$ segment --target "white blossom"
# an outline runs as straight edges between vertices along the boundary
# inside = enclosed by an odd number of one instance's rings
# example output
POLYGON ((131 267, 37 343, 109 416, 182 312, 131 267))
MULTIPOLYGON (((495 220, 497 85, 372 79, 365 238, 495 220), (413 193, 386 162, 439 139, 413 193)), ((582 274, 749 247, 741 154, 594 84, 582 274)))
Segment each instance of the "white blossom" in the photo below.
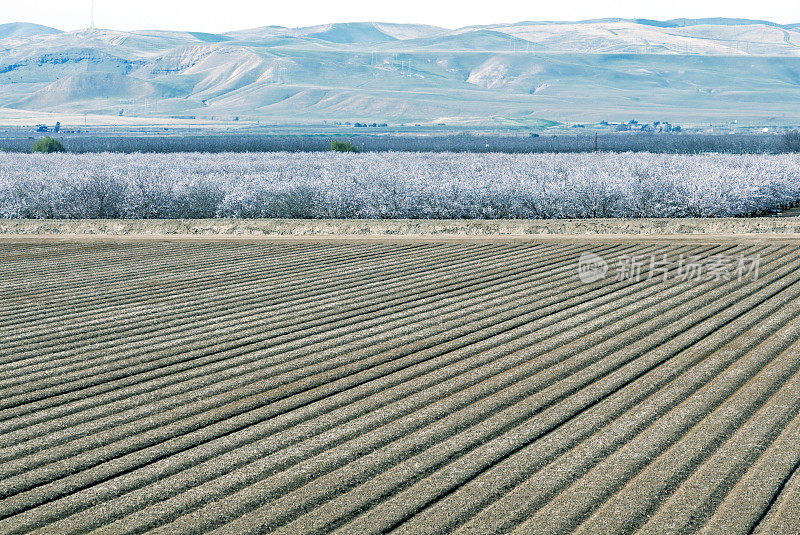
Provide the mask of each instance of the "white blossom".
POLYGON ((723 154, 677 155, 640 153, 526 154, 415 153, 393 152, 351 154, 283 153, 71 154, 24 154, 0 153, 0 216, 7 218, 415 218, 462 219, 639 217, 726 217, 768 213, 800 201, 800 155, 735 155, 723 154))

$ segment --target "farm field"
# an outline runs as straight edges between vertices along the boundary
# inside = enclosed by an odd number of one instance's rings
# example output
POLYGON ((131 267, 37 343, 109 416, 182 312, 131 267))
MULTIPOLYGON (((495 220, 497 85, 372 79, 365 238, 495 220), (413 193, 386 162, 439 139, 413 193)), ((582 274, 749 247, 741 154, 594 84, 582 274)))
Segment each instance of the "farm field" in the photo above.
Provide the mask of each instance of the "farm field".
MULTIPOLYGON (((609 133, 595 134, 592 130, 579 134, 548 131, 534 137, 528 133, 494 133, 470 132, 469 128, 453 129, 452 134, 444 127, 424 127, 421 132, 364 134, 355 129, 342 132, 339 126, 320 134, 324 128, 313 128, 314 134, 296 134, 233 133, 223 131, 174 128, 168 131, 161 127, 143 133, 121 129, 107 129, 98 133, 66 134, 50 132, 64 143, 65 150, 72 153, 173 153, 194 152, 198 153, 295 152, 329 152, 332 140, 346 140, 365 152, 454 152, 487 153, 582 153, 600 150, 607 152, 644 152, 681 154, 720 153, 743 154, 773 154, 787 151, 783 135, 756 133, 695 134, 609 133)), ((0 152, 29 153, 34 142, 30 132, 23 130, 3 130, 0 126, 0 152)), ((39 138, 46 134, 34 133, 39 138)), ((0 121, 4 110, 0 109, 0 121)))
POLYGON ((800 521, 800 240, 598 240, 487 242, 383 239, 367 243, 336 241, 71 240, 16 237, 0 241, 0 533, 476 533, 797 533, 800 521), (589 279, 577 268, 588 252, 607 262, 608 272, 589 279))

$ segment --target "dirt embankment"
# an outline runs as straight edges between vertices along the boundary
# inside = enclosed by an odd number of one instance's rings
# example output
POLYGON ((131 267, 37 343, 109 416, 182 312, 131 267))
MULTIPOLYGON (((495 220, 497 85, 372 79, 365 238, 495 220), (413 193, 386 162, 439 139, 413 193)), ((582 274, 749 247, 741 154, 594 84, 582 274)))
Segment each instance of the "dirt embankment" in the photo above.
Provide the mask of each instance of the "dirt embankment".
POLYGON ((161 220, 0 220, 0 238, 19 238, 93 239, 102 238, 123 239, 177 238, 220 239, 387 239, 412 240, 416 239, 459 240, 504 239, 508 240, 567 239, 659 239, 704 240, 715 238, 775 241, 800 239, 800 218, 754 218, 750 219, 644 219, 632 220, 610 219, 582 220, 502 220, 498 221, 468 220, 161 220))

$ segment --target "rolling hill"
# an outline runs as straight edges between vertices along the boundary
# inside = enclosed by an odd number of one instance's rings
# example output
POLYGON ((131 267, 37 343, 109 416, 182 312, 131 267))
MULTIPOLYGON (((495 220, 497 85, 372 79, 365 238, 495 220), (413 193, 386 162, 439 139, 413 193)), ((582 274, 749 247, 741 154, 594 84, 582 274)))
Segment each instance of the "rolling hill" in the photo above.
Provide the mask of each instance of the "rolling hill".
POLYGON ((635 119, 701 125, 735 122, 741 125, 780 125, 800 123, 800 27, 760 21, 732 19, 680 19, 668 21, 606 19, 578 22, 526 22, 463 28, 452 30, 428 26, 363 22, 300 28, 266 26, 221 34, 195 32, 84 30, 65 32, 25 23, 0 25, 0 108, 32 113, 94 114, 148 118, 190 117, 210 121, 261 121, 318 124, 324 121, 419 122, 458 124, 499 123, 534 126, 545 122, 586 123, 635 119))
POLYGON ((13 38, 22 38, 43 35, 50 35, 62 33, 60 30, 36 24, 26 23, 8 23, 6 24, 0 24, 0 39, 13 38))

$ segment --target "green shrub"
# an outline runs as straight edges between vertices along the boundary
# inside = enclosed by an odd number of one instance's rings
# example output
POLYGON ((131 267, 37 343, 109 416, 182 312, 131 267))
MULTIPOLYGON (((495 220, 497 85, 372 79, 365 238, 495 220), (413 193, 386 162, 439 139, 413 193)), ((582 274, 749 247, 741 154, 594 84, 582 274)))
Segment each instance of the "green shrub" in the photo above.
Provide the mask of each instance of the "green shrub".
POLYGON ((355 153, 359 152, 359 148, 346 141, 337 141, 333 140, 335 141, 331 141, 331 151, 340 152, 351 152, 355 153))
POLYGON ((46 153, 63 152, 64 150, 63 144, 59 141, 48 136, 47 136, 35 142, 33 146, 33 153, 46 153))

